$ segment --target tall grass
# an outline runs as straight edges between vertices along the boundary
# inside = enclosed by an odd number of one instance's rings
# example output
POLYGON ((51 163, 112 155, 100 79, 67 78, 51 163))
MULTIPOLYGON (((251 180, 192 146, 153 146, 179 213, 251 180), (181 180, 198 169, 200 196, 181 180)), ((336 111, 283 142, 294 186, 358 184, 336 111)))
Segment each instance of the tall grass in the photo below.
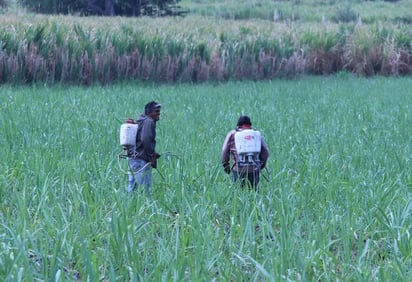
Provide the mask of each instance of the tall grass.
POLYGON ((1 87, 0 149, 3 153, 0 163, 0 239, 0 277, 5 281, 72 280, 150 280, 222 280, 309 281, 328 280, 406 281, 411 279, 411 172, 410 165, 411 97, 409 91, 412 81, 408 78, 355 78, 345 72, 334 77, 308 78, 299 80, 195 85, 160 86, 125 84, 103 87, 1 87), (119 126, 127 118, 141 113, 145 103, 155 98, 164 105, 158 127, 158 151, 163 154, 154 175, 153 197, 147 200, 143 190, 131 195, 126 193, 125 161, 117 163, 119 126), (253 193, 239 189, 221 169, 219 155, 224 136, 232 128, 240 114, 250 114, 255 128, 260 129, 270 147, 269 182, 263 178, 261 193, 253 193))
POLYGON ((260 0, 254 1, 240 0, 236 1, 228 0, 215 1, 211 0, 182 0, 181 5, 190 10, 190 14, 194 14, 222 19, 252 20, 257 19, 272 20, 276 14, 276 21, 297 21, 309 23, 317 23, 322 21, 341 21, 345 20, 356 21, 360 17, 364 23, 373 24, 378 22, 405 23, 411 23, 411 16, 408 12, 412 7, 412 3, 407 0, 402 0, 392 3, 389 1, 368 1, 348 0, 344 1, 328 0, 282 1, 260 0), (355 14, 355 18, 351 17, 355 14))
POLYGON ((409 25, 402 24, 380 23, 365 25, 358 23, 331 23, 327 22, 309 23, 296 21, 286 22, 218 20, 193 16, 182 19, 157 19, 145 18, 133 19, 113 18, 105 19, 103 23, 99 18, 85 18, 56 16, 52 17, 26 15, 25 17, 14 17, 8 16, 1 20, 3 28, 0 32, 0 83, 24 84, 40 82, 50 84, 58 83, 91 85, 96 83, 105 84, 128 80, 149 81, 173 83, 178 82, 218 82, 232 80, 259 80, 298 76, 302 74, 331 74, 341 71, 347 71, 360 75, 409 75, 411 71, 411 37, 409 25))

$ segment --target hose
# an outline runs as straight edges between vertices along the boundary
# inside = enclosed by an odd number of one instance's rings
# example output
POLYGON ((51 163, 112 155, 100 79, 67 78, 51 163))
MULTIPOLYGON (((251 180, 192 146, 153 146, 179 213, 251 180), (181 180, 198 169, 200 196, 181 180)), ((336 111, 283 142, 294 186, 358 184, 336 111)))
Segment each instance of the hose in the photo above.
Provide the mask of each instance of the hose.
POLYGON ((270 173, 268 169, 267 168, 266 166, 264 169, 265 171, 266 169, 267 176, 262 173, 262 175, 267 182, 269 183, 270 181, 270 173))
POLYGON ((132 168, 130 167, 130 163, 128 166, 130 170, 128 171, 123 170, 120 164, 120 159, 125 159, 129 158, 127 156, 123 154, 119 154, 118 157, 118 164, 120 171, 124 173, 125 174, 129 174, 129 172, 135 175, 144 170, 147 166, 151 165, 151 163, 149 162, 147 163, 141 168, 136 172, 133 172, 132 168))
MULTIPOLYGON (((127 155, 123 154, 125 153, 120 153, 118 156, 118 165, 121 172, 125 174, 129 174, 129 172, 133 173, 134 175, 137 174, 142 171, 148 166, 152 164, 149 162, 141 168, 136 172, 135 171, 134 173, 129 164, 129 171, 124 171, 126 170, 122 169, 120 162, 120 159, 128 159, 127 155)), ((178 155, 171 152, 165 152, 161 154, 162 156, 171 157, 175 157, 179 158, 179 156, 178 155)), ((161 172, 156 168, 155 168, 161 176, 164 181, 164 178, 161 172)))

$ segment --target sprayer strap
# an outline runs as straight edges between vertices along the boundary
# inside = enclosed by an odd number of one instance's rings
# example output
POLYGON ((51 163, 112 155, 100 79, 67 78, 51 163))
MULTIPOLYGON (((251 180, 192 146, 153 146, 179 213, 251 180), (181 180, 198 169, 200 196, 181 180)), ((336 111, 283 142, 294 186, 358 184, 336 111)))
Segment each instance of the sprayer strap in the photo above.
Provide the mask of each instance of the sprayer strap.
POLYGON ((238 162, 237 165, 238 166, 242 167, 247 166, 256 166, 256 167, 260 165, 256 162, 238 162))
POLYGON ((134 159, 138 158, 138 154, 136 150, 130 149, 129 149, 127 153, 127 156, 134 159))

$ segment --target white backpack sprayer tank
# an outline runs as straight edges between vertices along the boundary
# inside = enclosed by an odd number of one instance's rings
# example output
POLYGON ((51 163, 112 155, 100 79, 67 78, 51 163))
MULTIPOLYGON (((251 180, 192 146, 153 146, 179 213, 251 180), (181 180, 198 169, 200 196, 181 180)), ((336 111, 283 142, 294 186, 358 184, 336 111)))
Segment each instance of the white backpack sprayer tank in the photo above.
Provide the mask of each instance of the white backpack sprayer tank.
POLYGON ((240 163, 257 163, 259 160, 259 156, 261 149, 261 135, 259 131, 251 129, 247 129, 245 130, 237 131, 234 136, 235 140, 235 144, 240 163))
POLYGON ((124 153, 127 154, 127 150, 135 146, 136 146, 136 138, 138 126, 137 124, 128 121, 120 126, 120 144, 123 148, 124 149, 124 153))

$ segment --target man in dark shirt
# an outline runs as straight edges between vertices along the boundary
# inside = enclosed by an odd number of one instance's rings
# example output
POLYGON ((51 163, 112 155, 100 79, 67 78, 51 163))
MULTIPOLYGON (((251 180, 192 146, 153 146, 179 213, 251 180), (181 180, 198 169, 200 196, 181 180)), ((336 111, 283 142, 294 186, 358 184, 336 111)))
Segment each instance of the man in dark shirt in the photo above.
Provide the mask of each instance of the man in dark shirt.
POLYGON ((145 113, 141 115, 137 118, 138 129, 136 139, 136 146, 133 151, 133 152, 129 158, 129 163, 131 170, 129 174, 129 180, 128 191, 131 192, 134 190, 136 184, 145 187, 147 198, 151 195, 152 176, 151 167, 156 168, 157 164, 157 159, 161 156, 155 151, 156 143, 156 123, 160 118, 160 113, 161 105, 153 100, 145 105, 145 113))

